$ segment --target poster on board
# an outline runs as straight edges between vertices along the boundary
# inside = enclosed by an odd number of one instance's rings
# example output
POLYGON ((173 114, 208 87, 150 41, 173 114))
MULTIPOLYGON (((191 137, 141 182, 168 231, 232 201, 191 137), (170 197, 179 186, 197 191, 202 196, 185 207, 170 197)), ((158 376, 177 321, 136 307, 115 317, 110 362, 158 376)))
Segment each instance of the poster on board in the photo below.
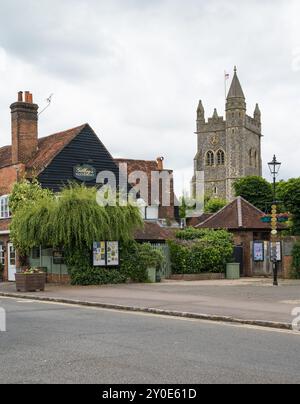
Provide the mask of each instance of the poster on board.
POLYGON ((263 262, 264 260, 264 243, 262 242, 254 242, 253 245, 253 258, 254 262, 263 262))
MULTIPOLYGON (((277 262, 282 262, 282 244, 280 241, 275 243, 276 247, 276 258, 277 262)), ((271 252, 274 247, 274 243, 271 242, 271 252)))
POLYGON ((65 263, 64 254, 64 252, 62 250, 58 249, 54 249, 53 252, 53 264, 56 265, 61 265, 65 263))
POLYGON ((119 266, 119 242, 116 241, 106 242, 107 250, 107 266, 119 266))
POLYGON ((94 242, 93 245, 93 266, 98 267, 105 267, 106 265, 106 243, 104 242, 94 242))

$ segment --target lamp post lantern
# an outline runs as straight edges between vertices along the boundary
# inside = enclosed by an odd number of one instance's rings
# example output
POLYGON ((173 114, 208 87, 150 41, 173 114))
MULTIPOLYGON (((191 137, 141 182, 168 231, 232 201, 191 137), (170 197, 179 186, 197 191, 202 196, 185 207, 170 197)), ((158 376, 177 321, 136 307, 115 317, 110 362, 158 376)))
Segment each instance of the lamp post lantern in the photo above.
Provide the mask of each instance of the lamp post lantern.
POLYGON ((278 203, 276 199, 276 179, 279 173, 281 167, 281 163, 277 161, 275 154, 271 162, 268 163, 271 174, 273 177, 273 192, 272 215, 272 221, 271 244, 271 259, 273 263, 273 275, 274 279, 273 284, 274 286, 278 286, 278 278, 277 255, 277 205, 278 203))

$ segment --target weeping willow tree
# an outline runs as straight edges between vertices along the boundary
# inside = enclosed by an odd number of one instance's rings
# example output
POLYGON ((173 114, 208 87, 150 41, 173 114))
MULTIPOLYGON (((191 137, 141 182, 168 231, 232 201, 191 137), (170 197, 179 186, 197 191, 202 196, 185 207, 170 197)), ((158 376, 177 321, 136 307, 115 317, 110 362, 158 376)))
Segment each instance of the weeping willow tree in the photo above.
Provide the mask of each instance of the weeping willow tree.
MULTIPOLYGON (((74 255, 76 251, 90 251, 93 242, 97 240, 109 240, 128 241, 132 239, 135 230, 144 226, 139 209, 133 205, 121 206, 118 202, 113 206, 100 206, 97 202, 96 196, 97 192, 96 188, 89 188, 78 185, 70 185, 57 196, 47 192, 42 192, 40 187, 34 198, 25 199, 19 198, 19 202, 14 210, 11 226, 11 238, 16 247, 23 253, 28 253, 31 248, 41 245, 47 247, 60 247, 65 249, 70 257, 74 255)), ((14 190, 12 196, 13 200, 18 200, 18 190, 14 190)), ((27 188, 32 185, 28 183, 27 188)))

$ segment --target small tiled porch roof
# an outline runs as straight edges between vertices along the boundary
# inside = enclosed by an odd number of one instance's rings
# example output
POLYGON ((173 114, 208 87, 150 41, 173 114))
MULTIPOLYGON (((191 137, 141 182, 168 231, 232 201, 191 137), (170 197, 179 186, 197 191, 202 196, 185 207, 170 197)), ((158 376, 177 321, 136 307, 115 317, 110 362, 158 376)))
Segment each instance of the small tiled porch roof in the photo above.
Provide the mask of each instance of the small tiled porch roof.
POLYGON ((165 241, 170 239, 174 239, 176 231, 173 229, 166 228, 161 226, 159 223, 155 222, 146 221, 144 225, 144 229, 136 231, 134 236, 137 241, 165 241))
MULTIPOLYGON (((218 212, 203 222, 195 226, 197 228, 225 229, 232 230, 254 230, 271 231, 271 227, 270 223, 265 223, 260 220, 264 215, 264 213, 253 205, 241 197, 237 197, 237 198, 218 212)), ((282 230, 286 227, 282 224, 278 224, 278 228, 282 230)))

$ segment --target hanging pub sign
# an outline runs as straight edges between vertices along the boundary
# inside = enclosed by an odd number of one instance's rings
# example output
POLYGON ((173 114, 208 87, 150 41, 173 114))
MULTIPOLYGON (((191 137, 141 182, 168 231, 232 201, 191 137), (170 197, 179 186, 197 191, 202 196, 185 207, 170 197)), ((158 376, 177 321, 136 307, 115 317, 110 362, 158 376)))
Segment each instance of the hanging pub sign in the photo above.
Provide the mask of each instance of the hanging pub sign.
POLYGON ((119 242, 115 241, 106 242, 102 241, 103 242, 93 242, 93 267, 117 267, 120 265, 119 242))
POLYGON ((253 244, 253 258, 254 262, 263 262, 264 260, 264 242, 259 241, 255 241, 253 244))
POLYGON ((82 165, 78 165, 73 168, 73 174, 76 179, 83 182, 90 182, 96 180, 97 176, 97 172, 95 168, 93 166, 86 164, 82 165))
POLYGON ((54 249, 53 252, 53 264, 56 265, 60 265, 65 263, 64 257, 64 253, 63 250, 58 249, 54 249))

